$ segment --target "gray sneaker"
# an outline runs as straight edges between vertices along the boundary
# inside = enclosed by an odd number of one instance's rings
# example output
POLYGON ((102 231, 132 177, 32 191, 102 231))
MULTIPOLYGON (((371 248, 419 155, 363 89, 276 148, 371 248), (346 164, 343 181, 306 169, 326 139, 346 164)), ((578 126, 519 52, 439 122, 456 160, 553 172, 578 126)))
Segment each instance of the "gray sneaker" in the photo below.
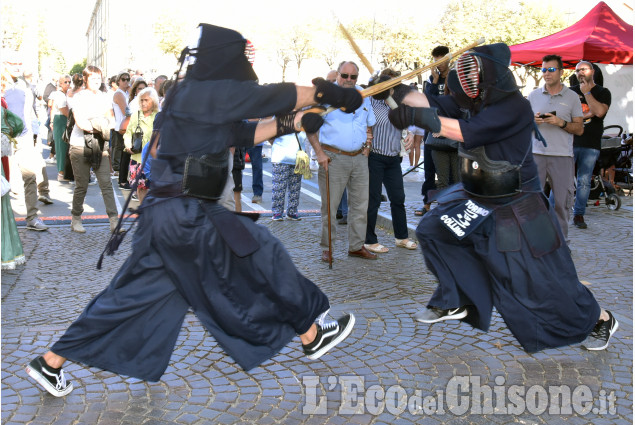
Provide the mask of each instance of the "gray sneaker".
POLYGON ((459 308, 449 309, 445 310, 433 307, 429 307, 415 315, 415 319, 420 322, 431 324, 445 320, 458 320, 466 317, 468 314, 467 308, 464 306, 459 308))
POLYGON ((49 205, 53 204, 53 202, 48 195, 40 195, 37 200, 47 205, 49 205))
POLYGON ((619 327, 619 323, 607 309, 607 312, 609 316, 609 320, 598 322, 591 332, 583 342, 582 345, 585 349, 592 351, 597 351, 606 349, 609 344, 609 340, 619 327))
POLYGON ((44 231, 48 230, 48 226, 44 224, 42 220, 41 219, 36 217, 35 219, 27 221, 26 228, 30 230, 40 231, 44 231))
POLYGON ((257 204, 262 202, 262 196, 256 195, 252 197, 252 203, 257 204))

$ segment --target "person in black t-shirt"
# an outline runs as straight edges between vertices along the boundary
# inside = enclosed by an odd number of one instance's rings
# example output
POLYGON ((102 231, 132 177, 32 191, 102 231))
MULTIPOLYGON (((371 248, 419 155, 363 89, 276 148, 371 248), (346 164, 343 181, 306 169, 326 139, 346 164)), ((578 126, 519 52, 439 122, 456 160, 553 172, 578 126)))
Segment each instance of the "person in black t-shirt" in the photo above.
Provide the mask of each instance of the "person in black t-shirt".
POLYGON ((589 196, 592 173, 600 152, 605 117, 611 104, 611 94, 609 90, 595 83, 594 78, 595 71, 593 65, 586 61, 582 61, 576 65, 576 75, 580 84, 570 88, 579 95, 582 104, 584 121, 584 133, 580 136, 574 136, 574 158, 577 170, 576 195, 574 206, 573 224, 577 227, 583 229, 587 228, 584 218, 587 200, 589 196))

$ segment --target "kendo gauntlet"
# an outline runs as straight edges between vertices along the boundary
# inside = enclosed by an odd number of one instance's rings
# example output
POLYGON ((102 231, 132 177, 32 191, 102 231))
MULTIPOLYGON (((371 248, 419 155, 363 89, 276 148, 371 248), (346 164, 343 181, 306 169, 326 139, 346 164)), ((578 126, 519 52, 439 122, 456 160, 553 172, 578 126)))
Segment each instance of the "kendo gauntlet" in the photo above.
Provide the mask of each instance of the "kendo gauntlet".
POLYGON ((351 113, 360 107, 363 101, 361 94, 356 89, 350 88, 342 88, 321 78, 316 78, 311 81, 316 88, 314 100, 321 104, 327 104, 337 108, 342 108, 344 112, 351 113))
POLYGON ((441 124, 436 108, 415 107, 415 108, 401 104, 397 109, 394 109, 389 112, 389 120, 397 129, 404 129, 411 125, 413 125, 427 130, 433 133, 439 133, 441 130, 441 124))

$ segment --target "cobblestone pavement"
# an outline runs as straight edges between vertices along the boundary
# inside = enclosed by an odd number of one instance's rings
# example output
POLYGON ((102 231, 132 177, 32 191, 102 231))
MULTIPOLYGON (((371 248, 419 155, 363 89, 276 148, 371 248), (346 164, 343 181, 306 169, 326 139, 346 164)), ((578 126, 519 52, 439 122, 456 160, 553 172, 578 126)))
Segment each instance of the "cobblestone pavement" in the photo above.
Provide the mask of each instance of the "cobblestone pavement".
MULTIPOLYGON (((219 347, 191 313, 186 318, 168 370, 158 383, 149 383, 69 362, 66 369, 76 387, 66 398, 55 398, 42 390, 24 373, 24 366, 56 340, 87 304, 109 281, 131 250, 128 237, 115 257, 107 257, 100 272, 94 266, 107 238, 107 224, 88 224, 86 235, 71 233, 66 224, 41 233, 20 230, 28 262, 16 271, 2 272, 2 424, 229 424, 234 423, 379 424, 410 423, 437 424, 632 424, 632 365, 633 235, 632 198, 623 198, 625 206, 616 212, 602 207, 590 207, 587 213, 588 230, 570 229, 572 254, 580 276, 603 305, 611 308, 621 325, 608 350, 591 354, 578 345, 528 354, 523 351, 496 312, 489 333, 478 331, 463 323, 446 323, 429 326, 413 321, 413 314, 425 305, 436 285, 430 272, 424 267, 420 252, 393 248, 376 262, 347 257, 344 231, 339 231, 335 241, 333 270, 319 260, 319 217, 308 217, 299 222, 273 222, 265 216, 259 221, 283 241, 301 272, 318 283, 331 299, 333 317, 350 310, 358 319, 350 338, 319 360, 311 361, 302 355, 298 337, 264 365, 245 373, 219 347), (557 386, 564 386, 564 404, 540 402, 557 386), (587 399, 567 410, 568 391, 574 400, 587 399)), ((392 233, 380 228, 379 243, 394 247, 392 233)), ((413 228, 417 221, 412 212, 419 204, 413 196, 408 203, 409 223, 413 228)))
MULTIPOLYGON (((96 187, 89 187, 85 220, 86 235, 71 233, 67 227, 72 187, 54 181, 54 167, 48 167, 54 205, 41 207, 43 219, 52 226, 49 232, 20 231, 28 261, 15 271, 2 271, 2 346, 1 423, 6 424, 210 424, 214 423, 355 424, 421 423, 426 424, 632 424, 633 303, 633 198, 624 196, 622 209, 610 212, 604 205, 587 208, 587 230, 570 227, 571 251, 581 280, 590 287, 602 306, 608 307, 620 321, 620 328, 607 351, 596 353, 585 352, 579 345, 528 354, 521 349, 496 311, 488 334, 459 322, 427 326, 414 321, 412 316, 425 305, 437 284, 423 264, 420 252, 394 248, 375 261, 348 258, 345 227, 339 226, 335 241, 333 270, 319 260, 319 197, 315 178, 303 182, 301 205, 303 221, 270 221, 270 163, 265 162, 265 191, 262 204, 251 204, 251 169, 245 169, 243 209, 265 211, 260 221, 284 242, 300 271, 320 285, 331 300, 333 317, 350 310, 358 320, 350 337, 318 361, 309 361, 301 352, 299 337, 262 366, 245 373, 218 346, 192 313, 187 315, 168 370, 158 383, 149 383, 72 363, 65 367, 76 387, 66 398, 55 398, 42 390, 24 373, 24 366, 54 342, 96 294, 104 288, 130 252, 128 237, 115 257, 107 257, 100 272, 94 267, 108 237, 101 198, 96 187), (542 402, 556 389, 564 391, 564 402, 542 402), (567 403, 569 392, 575 404, 567 403)), ((404 176, 409 227, 413 236, 419 218, 412 213, 421 206, 422 171, 404 176)), ((389 204, 382 203, 378 225, 379 243, 394 247, 389 204)), ((23 224, 24 208, 18 180, 12 202, 19 223, 23 224)), ((124 194, 117 190, 117 202, 122 206, 124 194)))

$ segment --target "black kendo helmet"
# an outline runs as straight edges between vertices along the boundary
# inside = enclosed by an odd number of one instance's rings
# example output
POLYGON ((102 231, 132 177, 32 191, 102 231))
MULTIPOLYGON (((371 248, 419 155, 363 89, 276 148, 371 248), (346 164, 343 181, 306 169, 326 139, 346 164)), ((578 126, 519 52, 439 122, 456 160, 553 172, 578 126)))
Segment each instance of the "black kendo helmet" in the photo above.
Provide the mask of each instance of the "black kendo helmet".
POLYGON ((198 80, 220 80, 229 79, 243 81, 256 81, 258 78, 252 66, 245 55, 247 40, 239 33, 233 30, 208 24, 201 23, 198 27, 200 34, 196 42, 184 49, 182 56, 189 66, 186 77, 198 80))
POLYGON ((473 111, 478 111, 484 106, 495 103, 517 91, 518 87, 509 68, 511 57, 510 48, 504 43, 496 43, 490 45, 480 46, 468 51, 459 57, 454 68, 449 72, 447 84, 452 96, 456 99, 460 106, 465 107, 473 111))

